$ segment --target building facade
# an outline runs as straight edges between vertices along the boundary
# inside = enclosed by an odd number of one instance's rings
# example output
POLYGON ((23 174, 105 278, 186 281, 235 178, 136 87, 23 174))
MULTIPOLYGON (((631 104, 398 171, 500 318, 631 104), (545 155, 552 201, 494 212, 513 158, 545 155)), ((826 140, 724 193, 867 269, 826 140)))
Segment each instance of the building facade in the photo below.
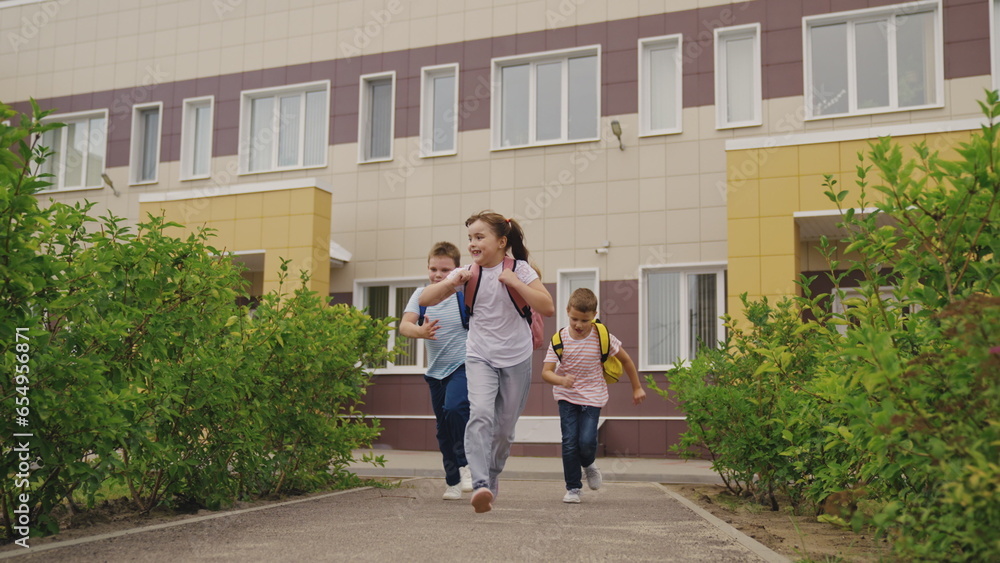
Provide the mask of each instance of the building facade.
MULTIPOLYGON (((489 208, 522 221, 530 250, 558 306, 546 332, 564 325, 566 297, 577 287, 592 287, 601 299, 600 317, 623 342, 639 368, 665 386, 664 371, 724 337, 720 314, 739 316, 739 295, 775 298, 796 293, 797 276, 826 268, 814 240, 835 233, 838 213, 823 194, 824 173, 851 189, 858 154, 870 139, 890 134, 906 145, 922 140, 946 155, 983 122, 977 102, 997 84, 998 0, 751 0, 423 0, 265 1, 261 0, 57 1, 0 0, 0 100, 25 112, 32 97, 67 126, 42 139, 57 152, 46 167, 57 183, 41 197, 67 202, 85 199, 134 223, 153 212, 188 226, 216 228, 215 245, 245 263, 255 296, 277 288, 280 261, 310 272, 310 288, 378 315, 399 316, 411 291, 425 283, 426 252, 439 239, 465 246, 465 217, 489 208)), ((422 376, 424 346, 410 342, 396 363, 379 368, 364 411, 382 420, 383 446, 435 450, 434 421, 422 376)), ((686 426, 679 406, 654 396, 636 409, 625 386, 612 390, 599 435, 606 455, 664 456, 686 426)), ((548 386, 536 377, 514 453, 556 455, 558 411, 548 386)))

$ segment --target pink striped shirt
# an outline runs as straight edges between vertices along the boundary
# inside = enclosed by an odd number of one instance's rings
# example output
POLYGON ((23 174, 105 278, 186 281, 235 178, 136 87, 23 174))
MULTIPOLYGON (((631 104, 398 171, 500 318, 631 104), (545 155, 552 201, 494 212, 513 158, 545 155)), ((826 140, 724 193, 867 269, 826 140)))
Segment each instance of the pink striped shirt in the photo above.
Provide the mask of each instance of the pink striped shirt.
MULTIPOLYGON (((604 407, 608 400, 608 388, 603 376, 599 336, 596 328, 592 328, 588 337, 581 340, 575 340, 571 337, 567 328, 562 328, 559 333, 563 344, 562 361, 560 362, 550 344, 543 362, 556 364, 555 374, 559 375, 572 374, 576 377, 573 388, 567 388, 559 385, 553 386, 553 395, 556 401, 564 400, 573 404, 600 407, 604 407)), ((621 343, 618 339, 609 333, 610 344, 609 356, 614 356, 620 351, 621 343)))

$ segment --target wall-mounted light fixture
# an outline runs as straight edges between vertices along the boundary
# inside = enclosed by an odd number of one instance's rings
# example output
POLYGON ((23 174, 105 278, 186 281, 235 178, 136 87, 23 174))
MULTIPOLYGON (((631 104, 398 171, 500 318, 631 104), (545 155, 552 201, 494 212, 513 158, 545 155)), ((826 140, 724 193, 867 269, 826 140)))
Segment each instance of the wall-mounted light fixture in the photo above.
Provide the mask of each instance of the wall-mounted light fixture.
POLYGON ((596 254, 606 255, 608 253, 610 245, 610 241, 606 240, 605 239, 599 247, 594 250, 596 254))
POLYGON ((111 179, 105 172, 101 174, 102 179, 105 183, 112 191, 116 197, 120 197, 119 192, 115 188, 111 179))
POLYGON ((622 131, 620 123, 618 120, 612 120, 610 125, 613 133, 617 138, 620 146, 620 150, 624 151, 624 147, 621 138, 622 131))

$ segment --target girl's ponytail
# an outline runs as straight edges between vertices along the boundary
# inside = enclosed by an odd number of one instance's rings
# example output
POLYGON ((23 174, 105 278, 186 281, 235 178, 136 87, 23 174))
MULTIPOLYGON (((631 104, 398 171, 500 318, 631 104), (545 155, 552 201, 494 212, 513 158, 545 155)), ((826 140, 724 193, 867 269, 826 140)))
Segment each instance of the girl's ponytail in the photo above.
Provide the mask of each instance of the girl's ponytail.
POLYGON ((507 226, 507 235, 508 244, 511 250, 512 255, 515 259, 529 262, 529 252, 524 243, 524 233, 522 228, 516 220, 512 218, 506 220, 507 226))

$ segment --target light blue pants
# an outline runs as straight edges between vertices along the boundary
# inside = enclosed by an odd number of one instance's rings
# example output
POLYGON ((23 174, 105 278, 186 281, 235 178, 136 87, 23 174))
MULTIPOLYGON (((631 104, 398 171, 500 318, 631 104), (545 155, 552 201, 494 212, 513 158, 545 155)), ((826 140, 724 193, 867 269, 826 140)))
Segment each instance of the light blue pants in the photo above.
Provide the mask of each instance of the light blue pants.
POLYGON ((496 368, 478 359, 467 358, 466 366, 470 409, 470 416, 465 435, 465 450, 473 482, 473 489, 490 486, 502 471, 509 454, 517 421, 527 403, 531 379, 531 357, 518 365, 505 368, 496 368))

